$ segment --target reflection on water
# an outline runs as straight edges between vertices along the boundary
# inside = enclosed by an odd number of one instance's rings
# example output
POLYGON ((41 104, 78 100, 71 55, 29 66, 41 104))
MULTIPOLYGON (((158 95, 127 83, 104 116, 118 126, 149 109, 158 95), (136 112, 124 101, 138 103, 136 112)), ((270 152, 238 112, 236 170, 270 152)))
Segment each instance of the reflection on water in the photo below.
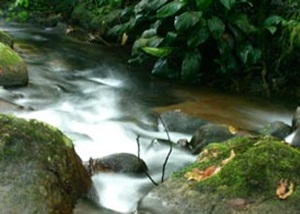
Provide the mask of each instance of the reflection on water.
MULTIPOLYGON (((16 46, 28 64, 30 79, 29 87, 24 88, 0 90, 0 97, 10 102, 0 103, 3 111, 27 118, 35 118, 53 125, 59 128, 73 140, 77 152, 84 161, 88 160, 90 157, 97 158, 117 152, 125 152, 137 154, 137 146, 136 137, 140 135, 141 156, 147 163, 150 173, 156 181, 160 182, 162 166, 169 149, 168 145, 157 143, 149 145, 153 138, 167 139, 166 133, 157 127, 161 126, 151 110, 162 111, 172 109, 177 109, 213 122, 224 123, 247 129, 254 129, 274 120, 281 120, 289 123, 292 111, 279 106, 270 105, 265 102, 250 101, 240 97, 207 91, 202 91, 177 87, 169 83, 164 83, 150 78, 142 71, 138 71, 128 67, 119 53, 113 52, 103 47, 71 42, 55 31, 39 29, 29 26, 0 23, 2 28, 6 30, 16 38, 16 46), (23 109, 17 108, 24 105, 23 109)), ((138 200, 152 188, 153 184, 145 177, 132 178, 124 175, 108 174, 100 174, 92 177, 99 195, 98 205, 105 207, 118 212, 133 212, 136 208, 138 200)), ((172 153, 166 169, 166 176, 173 172, 194 161, 195 157, 183 150, 176 147, 172 153)), ((74 213, 95 213, 101 209, 83 201, 77 207, 74 213)), ((191 136, 181 133, 169 133, 175 143, 178 139, 185 138, 190 139, 191 136)), ((101 210, 101 214, 114 212, 101 210)))

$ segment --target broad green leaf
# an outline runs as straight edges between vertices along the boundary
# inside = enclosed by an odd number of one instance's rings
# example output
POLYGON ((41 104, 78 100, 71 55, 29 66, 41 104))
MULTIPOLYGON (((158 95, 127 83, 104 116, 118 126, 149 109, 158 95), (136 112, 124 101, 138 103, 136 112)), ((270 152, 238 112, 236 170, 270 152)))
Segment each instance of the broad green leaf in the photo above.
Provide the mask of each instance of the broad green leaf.
POLYGON ((147 9, 154 11, 156 11, 166 3, 169 1, 167 0, 150 0, 149 5, 148 3, 147 9))
POLYGON ((174 25, 176 30, 179 31, 184 31, 192 27, 199 22, 200 17, 202 16, 202 12, 199 12, 187 11, 175 17, 175 20, 174 25))
POLYGON ((187 4, 183 1, 173 1, 165 5, 157 11, 157 18, 166 18, 174 15, 182 8, 187 4))
POLYGON ((264 26, 267 27, 279 24, 281 21, 282 23, 283 18, 279 16, 275 15, 274 15, 272 16, 271 16, 267 18, 266 19, 264 22, 264 26))
POLYGON ((269 27, 264 27, 272 34, 273 34, 277 31, 277 27, 273 26, 267 26, 269 27))
POLYGON ((196 0, 197 10, 201 11, 205 11, 210 5, 212 2, 212 0, 196 0))
POLYGON ((248 35, 249 34, 254 33, 258 31, 256 27, 250 23, 246 14, 235 14, 237 15, 233 15, 232 18, 231 17, 233 23, 244 33, 248 35))
POLYGON ((199 49, 194 49, 194 50, 186 52, 184 58, 182 62, 181 70, 181 74, 182 80, 187 81, 189 81, 196 77, 199 74, 200 70, 201 59, 201 55, 198 50, 199 49))
POLYGON ((225 28, 223 23, 221 19, 215 16, 213 16, 213 17, 209 19, 207 23, 210 30, 214 38, 217 39, 221 37, 223 33, 224 29, 225 28))
POLYGON ((257 63, 261 59, 262 53, 262 51, 258 49, 253 47, 250 43, 246 44, 237 52, 239 52, 239 56, 243 63, 246 64, 253 64, 257 63))
POLYGON ((159 48, 151 47, 143 47, 142 50, 147 53, 153 56, 160 57, 165 57, 169 55, 173 50, 173 48, 167 47, 157 47, 159 48))
POLYGON ((150 72, 154 75, 163 77, 168 78, 176 78, 178 77, 177 72, 170 68, 168 63, 167 59, 163 58, 159 58, 154 65, 152 71, 150 72))
POLYGON ((187 43, 189 47, 193 47, 194 48, 203 43, 209 38, 210 34, 209 28, 206 26, 200 25, 196 25, 192 31, 188 34, 187 39, 187 43))
POLYGON ((145 47, 156 47, 161 44, 161 43, 163 40, 163 38, 156 36, 152 36, 154 37, 146 38, 140 38, 135 41, 133 46, 132 49, 132 55, 137 55, 142 48, 145 47))
POLYGON ((223 5, 226 9, 230 10, 232 7, 236 2, 236 0, 220 0, 221 4, 223 4, 223 5))
POLYGON ((166 34, 164 41, 163 42, 164 47, 165 46, 173 46, 175 42, 175 45, 177 45, 176 42, 178 36, 177 33, 170 31, 166 34))

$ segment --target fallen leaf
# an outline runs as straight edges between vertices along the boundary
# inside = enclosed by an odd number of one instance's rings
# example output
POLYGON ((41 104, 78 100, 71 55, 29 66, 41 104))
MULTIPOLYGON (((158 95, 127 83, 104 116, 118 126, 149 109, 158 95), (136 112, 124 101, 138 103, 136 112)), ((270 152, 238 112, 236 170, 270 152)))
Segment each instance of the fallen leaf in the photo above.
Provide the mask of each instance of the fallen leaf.
POLYGON ((126 45, 128 38, 128 36, 125 31, 122 36, 121 46, 125 46, 126 45))
POLYGON ((228 128, 230 133, 234 135, 235 134, 237 133, 237 129, 233 126, 230 125, 228 128))
POLYGON ((276 190, 276 194, 279 199, 285 199, 290 196, 293 192, 294 186, 293 182, 290 182, 289 186, 288 183, 286 179, 281 179, 279 184, 276 190))
POLYGON ((207 177, 208 177, 214 174, 217 168, 216 166, 211 166, 209 167, 205 170, 203 174, 205 179, 207 177))
POLYGON ((231 150, 230 156, 222 161, 221 164, 222 165, 224 165, 231 161, 236 155, 234 151, 235 150, 231 150))

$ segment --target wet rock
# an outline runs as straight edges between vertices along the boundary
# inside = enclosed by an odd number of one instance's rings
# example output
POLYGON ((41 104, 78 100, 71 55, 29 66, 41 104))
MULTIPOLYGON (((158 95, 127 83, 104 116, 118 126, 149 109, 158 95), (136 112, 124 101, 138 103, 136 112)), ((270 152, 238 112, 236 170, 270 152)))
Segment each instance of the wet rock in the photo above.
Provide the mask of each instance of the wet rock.
POLYGON ((152 190, 141 202, 138 209, 141 214, 171 213, 180 214, 196 213, 203 214, 228 214, 240 212, 247 214, 254 213, 272 213, 277 214, 286 213, 295 214, 299 212, 300 206, 299 202, 300 198, 300 189, 294 188, 291 196, 284 200, 277 198, 276 191, 281 179, 287 179, 295 184, 300 182, 300 165, 298 164, 300 156, 300 151, 296 148, 290 146, 272 138, 254 137, 240 137, 231 139, 223 143, 214 143, 207 146, 204 150, 208 153, 213 155, 200 158, 192 165, 176 173, 168 180, 152 190), (203 180, 198 181, 187 177, 188 173, 198 170, 199 171, 204 170, 211 166, 221 166, 220 170, 215 174, 203 180), (224 159, 227 159, 233 149, 237 155, 223 166, 224 159))
POLYGON ((207 121, 197 118, 175 110, 176 111, 170 111, 164 112, 160 115, 162 119, 167 127, 169 131, 171 131, 183 133, 193 133, 200 127, 208 123, 207 121))
POLYGON ((234 136, 235 135, 231 133, 228 126, 224 125, 208 124, 201 126, 194 134, 189 144, 189 146, 193 154, 196 154, 200 152, 203 148, 204 147, 210 143, 215 142, 222 142, 234 136))
POLYGON ((291 127, 285 123, 281 121, 275 121, 273 122, 268 124, 263 128, 262 133, 265 135, 276 137, 281 140, 284 140, 286 136, 288 136, 291 132, 291 127))
POLYGON ((300 128, 297 129, 293 132, 291 137, 292 137, 291 141, 290 142, 291 145, 298 147, 300 147, 300 128))
POLYGON ((3 31, 0 31, 0 42, 10 47, 11 48, 13 48, 13 38, 7 33, 3 31))
POLYGON ((5 87, 9 87, 24 86, 28 84, 28 75, 27 66, 26 64, 20 56, 8 46, 2 43, 0 43, 0 57, 1 55, 0 62, 0 85, 4 86, 5 87))
POLYGON ((102 158, 96 159, 89 158, 91 159, 86 163, 85 162, 85 166, 87 170, 91 176, 97 173, 102 172, 108 172, 129 173, 143 173, 148 170, 146 164, 143 160, 132 154, 126 153, 118 153, 110 155, 109 155, 102 158))
POLYGON ((0 136, 0 188, 1 192, 0 197, 0 209, 2 213, 72 213, 73 208, 77 200, 88 192, 91 185, 91 179, 74 150, 71 140, 64 135, 57 129, 44 123, 33 120, 26 120, 17 118, 13 116, 0 115, 0 125, 1 129, 0 136))
POLYGON ((300 107, 297 107, 297 108, 293 116, 292 121, 292 129, 293 131, 300 128, 300 107))

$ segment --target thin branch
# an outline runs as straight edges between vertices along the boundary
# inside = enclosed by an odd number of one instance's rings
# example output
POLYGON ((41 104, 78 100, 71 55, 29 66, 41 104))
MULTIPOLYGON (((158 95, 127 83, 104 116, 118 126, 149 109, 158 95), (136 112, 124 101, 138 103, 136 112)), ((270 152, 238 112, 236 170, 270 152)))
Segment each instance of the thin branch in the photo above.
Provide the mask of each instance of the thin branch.
POLYGON ((164 180, 166 166, 170 156, 172 152, 173 147, 170 137, 168 129, 162 118, 159 115, 159 118, 161 121, 163 125, 166 132, 170 148, 165 160, 164 165, 163 163, 162 174, 161 182, 165 181, 164 180))
MULTIPOLYGON (((140 161, 142 161, 140 157, 140 144, 139 140, 140 136, 138 135, 136 139, 138 150, 138 159, 141 165, 142 164, 144 164, 140 161)), ((145 169, 144 172, 146 175, 154 185, 158 186, 158 185, 153 179, 149 173, 148 174, 147 169, 145 169)))

